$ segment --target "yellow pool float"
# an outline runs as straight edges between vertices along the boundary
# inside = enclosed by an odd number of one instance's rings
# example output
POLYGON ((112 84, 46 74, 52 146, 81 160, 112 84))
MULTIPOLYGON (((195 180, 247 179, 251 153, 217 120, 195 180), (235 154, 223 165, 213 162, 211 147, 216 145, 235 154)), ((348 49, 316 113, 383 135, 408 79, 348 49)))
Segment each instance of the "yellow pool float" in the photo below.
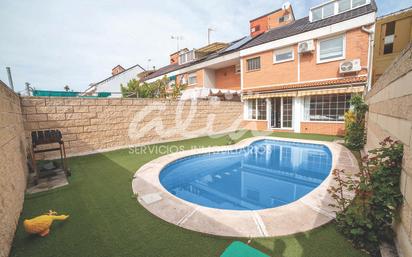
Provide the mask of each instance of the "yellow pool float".
POLYGON ((26 232, 32 234, 37 234, 43 237, 48 235, 50 231, 50 228, 54 220, 58 220, 62 221, 67 219, 70 215, 57 215, 57 212, 50 210, 48 213, 31 219, 27 219, 23 222, 26 232))

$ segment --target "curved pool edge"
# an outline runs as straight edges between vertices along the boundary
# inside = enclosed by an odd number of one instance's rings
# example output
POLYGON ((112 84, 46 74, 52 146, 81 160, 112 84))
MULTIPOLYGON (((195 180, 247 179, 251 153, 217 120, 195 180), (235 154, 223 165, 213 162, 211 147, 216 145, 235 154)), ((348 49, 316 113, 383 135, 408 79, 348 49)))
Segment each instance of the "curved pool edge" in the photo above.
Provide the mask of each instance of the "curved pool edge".
POLYGON ((253 211, 215 209, 188 202, 173 195, 162 186, 159 179, 159 175, 163 168, 170 163, 179 159, 194 155, 240 149, 260 140, 272 140, 325 145, 332 153, 332 169, 344 169, 346 173, 354 173, 359 171, 357 160, 348 149, 337 143, 329 142, 261 136, 245 139, 234 145, 211 147, 178 152, 160 157, 145 164, 135 174, 132 183, 133 193, 137 195, 138 202, 152 214, 168 222, 190 230, 213 235, 235 237, 262 237, 283 236, 311 230, 330 222, 334 217, 334 209, 328 205, 334 201, 327 193, 327 189, 334 183, 331 172, 320 185, 297 201, 278 207, 253 211))

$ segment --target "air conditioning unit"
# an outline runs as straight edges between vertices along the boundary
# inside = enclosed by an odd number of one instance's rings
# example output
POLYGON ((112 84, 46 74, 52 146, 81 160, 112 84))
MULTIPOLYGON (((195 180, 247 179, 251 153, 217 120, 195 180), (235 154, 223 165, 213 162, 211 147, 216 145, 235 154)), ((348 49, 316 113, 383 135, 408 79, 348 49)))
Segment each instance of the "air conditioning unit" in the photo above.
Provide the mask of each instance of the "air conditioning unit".
POLYGON ((305 53, 310 52, 314 50, 314 41, 312 40, 306 40, 308 41, 300 42, 298 45, 298 53, 305 53))
POLYGON ((360 59, 355 59, 353 60, 345 61, 340 63, 339 69, 340 73, 345 73, 356 72, 361 70, 360 59))

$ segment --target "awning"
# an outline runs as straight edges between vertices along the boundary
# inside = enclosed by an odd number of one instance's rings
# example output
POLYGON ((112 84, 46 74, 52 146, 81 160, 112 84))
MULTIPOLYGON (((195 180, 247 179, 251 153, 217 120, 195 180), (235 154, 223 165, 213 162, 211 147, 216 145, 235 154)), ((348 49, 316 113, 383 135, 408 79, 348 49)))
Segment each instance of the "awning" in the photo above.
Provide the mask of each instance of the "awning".
POLYGON ((300 90, 285 92, 279 92, 267 93, 259 94, 247 95, 243 95, 242 99, 246 100, 251 99, 273 98, 276 97, 292 97, 303 96, 320 95, 333 94, 356 93, 360 93, 364 91, 364 86, 357 86, 355 87, 349 86, 345 87, 335 88, 324 89, 308 90, 300 90))
POLYGON ((310 90, 298 91, 298 96, 307 96, 316 95, 335 94, 354 93, 360 93, 364 91, 364 86, 359 86, 355 87, 351 87, 337 88, 328 89, 310 90))
POLYGON ((298 92, 296 91, 292 91, 294 92, 286 92, 270 93, 260 94, 248 95, 244 95, 242 98, 246 100, 249 99, 259 99, 266 98, 283 97, 296 97, 298 92))

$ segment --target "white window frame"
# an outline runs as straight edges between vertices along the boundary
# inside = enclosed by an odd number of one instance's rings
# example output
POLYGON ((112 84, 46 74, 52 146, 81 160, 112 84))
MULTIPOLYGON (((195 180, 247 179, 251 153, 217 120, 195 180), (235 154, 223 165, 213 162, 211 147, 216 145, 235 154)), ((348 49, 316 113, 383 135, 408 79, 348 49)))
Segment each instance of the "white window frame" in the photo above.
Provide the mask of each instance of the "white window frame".
POLYGON ((353 7, 353 0, 350 0, 350 8, 347 10, 340 12, 339 13, 338 0, 331 0, 333 1, 328 1, 319 5, 310 8, 309 15, 309 21, 312 22, 319 21, 336 15, 359 8, 363 6, 367 5, 371 3, 371 0, 367 0, 364 2, 366 3, 359 6, 353 7), (334 3, 334 13, 332 16, 324 17, 324 11, 323 7, 331 3, 334 3), (313 10, 321 8, 321 19, 317 20, 313 20, 313 10))
POLYGON ((283 123, 284 121, 284 112, 283 114, 284 108, 284 98, 289 98, 287 97, 282 97, 281 100, 281 128, 284 129, 293 129, 293 109, 294 101, 294 97, 289 97, 292 98, 291 107, 292 114, 291 117, 291 127, 285 127, 283 123))
POLYGON ((261 57, 259 56, 255 56, 257 57, 248 58, 246 61, 246 68, 247 72, 252 72, 261 70, 262 65, 261 61, 261 57), (251 60, 253 60, 254 59, 259 59, 259 68, 255 69, 249 70, 249 63, 247 63, 251 60))
POLYGON ((273 108, 273 106, 271 106, 271 102, 269 99, 271 98, 267 98, 267 106, 270 107, 267 111, 267 117, 268 125, 268 129, 273 130, 289 130, 293 131, 294 129, 294 121, 295 115, 294 117, 295 110, 294 105, 295 107, 295 97, 291 96, 286 96, 284 97, 280 97, 280 122, 281 126, 280 128, 272 127, 271 124, 271 119, 274 117, 271 117, 271 112, 270 108, 273 108), (284 107, 283 102, 284 104, 284 98, 287 98, 290 97, 292 98, 292 104, 291 109, 292 107, 291 127, 284 127, 283 124, 284 119, 283 115, 284 107))
POLYGON ((179 82, 180 80, 180 84, 186 84, 187 83, 185 75, 181 75, 179 82))
POLYGON ((289 21, 290 18, 289 14, 286 14, 278 18, 278 23, 281 23, 289 21), (283 21, 280 21, 281 18, 283 18, 283 21))
MULTIPOLYGON (((310 98, 311 96, 305 96, 303 100, 303 115, 302 122, 315 123, 326 123, 337 124, 341 124, 345 122, 344 120, 340 121, 341 120, 335 121, 337 120, 312 120, 310 119, 310 115, 307 114, 307 112, 310 112, 310 98), (308 107, 309 109, 307 109, 308 107)), ((334 95, 346 94, 350 94, 348 93, 338 93, 334 95)), ((329 95, 331 94, 327 94, 325 95, 329 95)))
POLYGON ((196 85, 197 85, 198 81, 197 83, 197 73, 195 72, 188 74, 188 84, 189 86, 196 85), (194 77, 196 81, 195 83, 190 83, 190 79, 194 77))
MULTIPOLYGON (((244 119, 248 121, 256 121, 257 119, 257 100, 255 99, 249 99, 245 101, 246 105, 246 111, 244 119), (254 112, 255 112, 255 118, 251 117, 249 117, 249 115, 252 103, 254 100, 256 104, 256 108, 254 112)), ((251 111, 252 113, 253 111, 253 110, 251 111)))
POLYGON ((258 100, 260 99, 250 99, 246 100, 246 111, 244 119, 247 121, 268 121, 268 110, 267 108, 268 104, 266 99, 265 97, 266 111, 266 118, 264 119, 259 119, 259 107, 258 100), (251 102, 254 101, 255 101, 256 107, 255 114, 255 118, 249 117, 249 111, 251 107, 251 102))
POLYGON ((317 41, 317 50, 316 48, 317 56, 317 64, 325 63, 330 62, 341 60, 345 60, 346 58, 346 34, 340 34, 331 37, 319 38, 317 41), (337 57, 329 59, 324 60, 320 60, 320 43, 323 41, 330 40, 338 38, 342 38, 341 37, 343 38, 343 52, 341 57, 337 57))
POLYGON ((294 48, 292 47, 285 47, 287 48, 278 49, 273 51, 273 63, 276 64, 292 61, 294 60, 294 48), (281 54, 288 53, 288 52, 292 52, 292 57, 289 59, 287 59, 279 61, 276 60, 276 56, 277 54, 281 54))
POLYGON ((179 63, 180 65, 183 64, 191 62, 195 60, 196 59, 195 54, 196 54, 195 51, 196 51, 194 48, 193 50, 187 51, 183 53, 179 54, 179 63), (182 60, 183 59, 185 60, 182 60))

